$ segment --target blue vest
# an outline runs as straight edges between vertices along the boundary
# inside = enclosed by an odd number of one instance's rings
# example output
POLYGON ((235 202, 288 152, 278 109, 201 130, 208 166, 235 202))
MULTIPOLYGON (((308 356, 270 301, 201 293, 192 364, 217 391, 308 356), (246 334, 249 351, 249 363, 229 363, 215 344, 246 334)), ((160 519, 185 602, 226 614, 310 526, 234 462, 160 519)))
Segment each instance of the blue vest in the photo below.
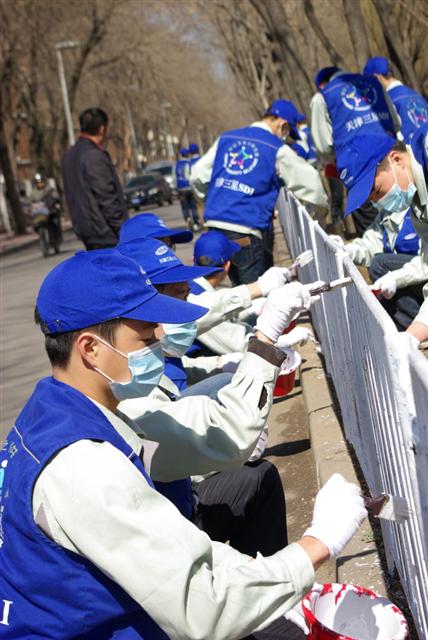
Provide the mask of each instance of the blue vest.
MULTIPOLYGON (((57 452, 78 440, 87 439, 109 442, 127 456, 142 475, 142 480, 153 486, 142 463, 95 404, 78 391, 50 377, 39 382, 8 436, 0 455, 0 466, 3 470, 0 504, 0 602, 9 600, 8 623, 0 625, 0 635, 3 640, 44 639, 106 640, 110 638, 164 640, 169 638, 154 621, 121 587, 111 580, 90 561, 59 546, 44 534, 34 522, 32 511, 32 496, 34 484, 43 469, 57 452)), ((145 580, 143 574, 135 579, 145 580)))
POLYGON ((428 156, 426 150, 426 141, 428 134, 428 122, 415 132, 412 138, 411 143, 411 148, 414 155, 416 159, 422 167, 424 172, 425 180, 428 184, 428 156))
POLYGON ((198 156, 194 156, 190 158, 189 163, 190 161, 190 166, 192 166, 197 162, 198 162, 201 157, 199 154, 198 156))
POLYGON ((420 243, 419 237, 414 228, 411 218, 410 209, 409 209, 404 217, 400 228, 392 247, 389 243, 387 233, 384 228, 383 237, 384 253, 394 253, 416 255, 419 253, 420 243))
POLYGON ((280 180, 276 172, 276 157, 278 149, 285 143, 275 135, 259 127, 246 127, 227 132, 220 136, 207 197, 204 214, 206 220, 219 221, 243 225, 254 229, 263 230, 271 225, 272 214, 281 184, 280 180))
POLYGON ((184 368, 181 358, 177 357, 167 356, 165 358, 165 363, 164 374, 171 380, 172 380, 179 390, 180 391, 184 391, 187 387, 187 375, 184 368))
POLYGON ((188 169, 190 164, 189 160, 185 159, 178 159, 175 168, 177 189, 190 189, 190 185, 189 181, 187 177, 188 173, 188 169))
POLYGON ((297 142, 290 144, 290 147, 295 151, 298 156, 303 158, 304 160, 308 160, 309 158, 309 152, 303 147, 301 143, 297 142))
POLYGON ((309 148, 308 157, 309 162, 316 161, 317 157, 315 144, 314 144, 313 140, 309 126, 305 125, 303 128, 304 133, 306 136, 307 143, 309 148))
POLYGON ((325 100, 331 118, 337 165, 342 167, 341 156, 342 149, 346 148, 347 143, 357 134, 388 134, 395 137, 394 125, 382 87, 376 78, 359 74, 346 73, 331 80, 321 92, 325 100))
POLYGON ((404 85, 399 85, 389 90, 388 94, 393 102, 396 109, 401 120, 401 132, 406 144, 410 144, 413 134, 421 127, 428 122, 428 104, 422 96, 412 89, 404 85))

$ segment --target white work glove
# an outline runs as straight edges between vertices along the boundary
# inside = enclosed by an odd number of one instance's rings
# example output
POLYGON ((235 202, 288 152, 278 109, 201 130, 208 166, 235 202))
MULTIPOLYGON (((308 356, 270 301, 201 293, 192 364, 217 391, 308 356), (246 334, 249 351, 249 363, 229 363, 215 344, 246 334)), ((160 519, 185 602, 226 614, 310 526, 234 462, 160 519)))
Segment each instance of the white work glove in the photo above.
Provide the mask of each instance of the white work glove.
POLYGON ((343 248, 346 246, 342 237, 338 235, 330 234, 329 236, 328 234, 329 241, 330 240, 339 248, 343 248))
POLYGON ((291 280, 291 273, 289 269, 280 267, 270 267, 264 274, 258 278, 257 283, 261 290, 263 296, 267 296, 272 290, 282 286, 291 280))
POLYGON ((223 373, 235 373, 241 360, 243 356, 243 352, 232 352, 224 355, 218 356, 219 368, 221 368, 223 373))
POLYGON ((306 344, 310 340, 316 341, 311 331, 305 327, 296 327, 288 333, 280 336, 275 346, 279 348, 288 348, 292 347, 296 345, 302 345, 306 344))
POLYGON ((344 248, 351 260, 354 260, 354 258, 356 254, 356 248, 352 246, 352 243, 348 243, 350 244, 346 244, 344 248))
POLYGON ((255 329, 263 334, 273 342, 276 343, 279 337, 290 323, 294 319, 298 316, 301 311, 309 309, 311 302, 310 294, 305 286, 297 282, 294 282, 273 290, 269 295, 264 306, 261 314, 257 320, 255 329))
POLYGON ((367 515, 360 489, 357 485, 347 482, 343 476, 335 473, 328 481, 316 496, 312 524, 303 535, 317 538, 329 549, 330 557, 337 557, 356 532, 367 515))
POLYGON ((371 288, 380 289, 381 294, 387 299, 393 298, 397 290, 397 286, 396 281, 391 271, 390 271, 375 281, 371 288))
POLYGON ((260 297, 253 300, 252 301, 251 306, 249 310, 250 311, 255 315, 258 316, 261 314, 263 308, 266 301, 266 297, 260 297))

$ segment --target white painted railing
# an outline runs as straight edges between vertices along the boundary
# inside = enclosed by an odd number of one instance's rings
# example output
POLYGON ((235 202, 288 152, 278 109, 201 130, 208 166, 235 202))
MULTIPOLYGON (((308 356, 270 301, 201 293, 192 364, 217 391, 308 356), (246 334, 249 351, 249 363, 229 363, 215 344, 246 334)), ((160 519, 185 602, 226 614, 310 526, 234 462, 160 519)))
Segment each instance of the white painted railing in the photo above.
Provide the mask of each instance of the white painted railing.
POLYGON ((382 521, 382 530, 389 569, 397 568, 421 639, 428 639, 428 361, 420 352, 412 353, 406 334, 398 332, 390 317, 385 312, 344 250, 338 248, 291 194, 282 190, 278 203, 281 224, 292 258, 308 248, 313 251, 315 260, 300 271, 302 283, 320 280, 330 281, 348 275, 354 281, 349 287, 326 293, 311 308, 312 320, 322 346, 327 372, 331 376, 340 407, 346 438, 353 446, 372 495, 386 493, 407 498, 412 513, 407 523, 399 524, 382 521))

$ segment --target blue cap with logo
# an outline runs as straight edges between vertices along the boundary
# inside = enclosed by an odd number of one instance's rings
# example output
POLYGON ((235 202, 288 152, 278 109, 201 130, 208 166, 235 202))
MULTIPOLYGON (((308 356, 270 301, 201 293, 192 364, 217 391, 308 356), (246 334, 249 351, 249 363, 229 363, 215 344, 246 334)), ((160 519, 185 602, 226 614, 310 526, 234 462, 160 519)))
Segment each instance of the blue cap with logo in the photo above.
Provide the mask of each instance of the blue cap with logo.
POLYGON ((200 153, 199 152, 199 146, 195 143, 191 143, 189 146, 188 151, 192 154, 200 153))
POLYGON ((133 260, 123 255, 116 249, 104 249, 85 252, 81 251, 57 265, 46 277, 40 288, 36 304, 41 320, 41 327, 44 334, 51 335, 82 329, 113 319, 124 318, 149 322, 179 323, 194 321, 206 313, 205 308, 160 294, 151 284, 139 265, 133 260))
POLYGON ((288 100, 282 99, 274 100, 266 112, 266 115, 273 115, 281 118, 287 121, 290 128, 290 132, 291 136, 295 139, 300 139, 300 135, 296 127, 297 123, 298 110, 292 102, 288 100))
POLYGON ((121 243, 116 247, 119 251, 139 264, 153 284, 165 284, 179 282, 184 282, 208 275, 219 270, 217 267, 200 267, 184 265, 177 256, 174 251, 163 243, 152 238, 141 238, 137 240, 125 243, 121 243))
POLYGON ((212 265, 222 266, 226 262, 230 260, 233 255, 241 249, 241 246, 237 243, 231 240, 224 234, 216 230, 211 230, 201 235, 194 245, 194 260, 196 264, 198 259, 203 256, 210 259, 212 265))
POLYGON ((338 167, 340 178, 348 190, 345 216, 351 213, 363 205, 368 200, 373 187, 377 169, 379 164, 387 155, 392 148, 396 141, 392 136, 379 134, 365 135, 355 135, 348 143, 345 151, 341 156, 340 163, 338 167))
POLYGON ((340 67, 332 66, 322 68, 316 73, 314 77, 314 82, 319 90, 321 85, 328 82, 334 74, 340 71, 340 67))
POLYGON ((367 75, 371 75, 375 74, 386 75, 390 72, 390 65, 388 59, 380 56, 369 58, 362 72, 367 75))
POLYGON ((120 242, 126 242, 146 237, 150 237, 160 239, 167 237, 171 237, 174 243, 185 243, 190 242, 193 238, 193 234, 190 230, 184 229, 173 229, 168 227, 162 219, 153 213, 141 213, 127 220, 122 226, 120 230, 120 242))

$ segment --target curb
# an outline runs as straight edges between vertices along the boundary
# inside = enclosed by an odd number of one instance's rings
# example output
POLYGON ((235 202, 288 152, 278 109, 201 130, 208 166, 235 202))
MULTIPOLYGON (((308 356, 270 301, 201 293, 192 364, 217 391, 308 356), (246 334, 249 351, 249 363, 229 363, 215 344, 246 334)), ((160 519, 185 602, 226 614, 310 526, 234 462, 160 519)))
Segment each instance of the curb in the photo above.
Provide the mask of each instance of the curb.
MULTIPOLYGON (((311 445, 315 463, 319 487, 323 486, 333 473, 340 473, 349 481, 360 484, 340 423, 336 414, 322 361, 311 342, 299 349, 303 361, 300 371, 300 376, 308 422, 311 445)), ((357 533, 335 562, 336 581, 340 583, 352 583, 369 588, 382 595, 388 596, 384 575, 381 568, 381 562, 374 539, 373 531, 369 521, 365 520, 357 533)), ((312 329, 311 325, 307 324, 308 328, 312 329)))
MULTIPOLYGON (((22 242, 16 244, 12 244, 8 246, 7 243, 0 245, 0 257, 2 257, 13 254, 37 245, 39 241, 39 237, 37 235, 36 237, 32 236, 27 239, 23 239, 22 242)), ((64 223, 62 229, 63 234, 72 229, 71 223, 64 223)))

